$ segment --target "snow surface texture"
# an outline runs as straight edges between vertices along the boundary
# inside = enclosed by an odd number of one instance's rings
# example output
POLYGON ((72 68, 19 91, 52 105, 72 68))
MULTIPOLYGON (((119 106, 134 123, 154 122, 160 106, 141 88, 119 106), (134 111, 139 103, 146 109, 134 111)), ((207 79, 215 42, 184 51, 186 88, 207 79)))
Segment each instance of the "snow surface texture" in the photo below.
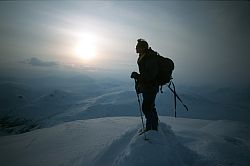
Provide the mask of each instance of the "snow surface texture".
POLYGON ((4 166, 64 166, 124 166, 137 166, 141 165, 146 166, 158 165, 185 166, 209 165, 218 166, 247 166, 250 162, 249 156, 250 154, 249 126, 236 122, 228 121, 197 120, 180 118, 160 117, 161 122, 158 132, 154 131, 147 132, 146 136, 150 141, 144 141, 144 135, 138 135, 138 131, 141 126, 139 117, 111 117, 109 118, 103 118, 87 120, 81 120, 65 123, 49 128, 40 129, 26 133, 17 135, 0 137, 0 163, 4 166))

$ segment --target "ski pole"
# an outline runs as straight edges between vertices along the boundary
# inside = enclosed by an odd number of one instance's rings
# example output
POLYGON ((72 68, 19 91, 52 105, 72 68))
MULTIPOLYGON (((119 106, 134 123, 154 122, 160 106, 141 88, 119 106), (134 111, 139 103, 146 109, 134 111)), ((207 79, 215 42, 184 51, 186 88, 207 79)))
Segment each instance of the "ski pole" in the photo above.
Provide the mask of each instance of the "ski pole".
MULTIPOLYGON (((136 88, 135 89, 135 91, 137 95, 138 102, 140 115, 141 117, 142 126, 142 130, 146 129, 145 128, 144 125, 145 127, 142 113, 141 101, 140 103, 140 97, 136 90, 136 88)), ((146 136, 144 131, 143 130, 144 139, 147 140, 146 136)), ((136 87, 136 79, 134 79, 135 81, 135 87, 136 87)))
MULTIPOLYGON (((173 83, 171 80, 168 86, 168 87, 172 92, 174 94, 175 100, 175 110, 176 108, 176 98, 179 100, 186 109, 188 112, 188 108, 183 102, 176 92, 174 83, 173 83), (173 89, 170 87, 172 83, 173 87, 175 88, 173 89)), ((175 113, 175 115, 176 115, 176 114, 175 113)))

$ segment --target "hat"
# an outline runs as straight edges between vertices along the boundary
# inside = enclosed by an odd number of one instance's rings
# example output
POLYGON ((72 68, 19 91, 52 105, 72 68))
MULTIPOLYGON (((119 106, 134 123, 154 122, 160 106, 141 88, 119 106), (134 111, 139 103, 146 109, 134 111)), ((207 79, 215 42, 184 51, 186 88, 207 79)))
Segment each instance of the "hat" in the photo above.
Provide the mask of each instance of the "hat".
POLYGON ((138 48, 143 48, 148 49, 148 44, 146 40, 142 39, 138 39, 137 42, 138 42, 136 46, 138 48))

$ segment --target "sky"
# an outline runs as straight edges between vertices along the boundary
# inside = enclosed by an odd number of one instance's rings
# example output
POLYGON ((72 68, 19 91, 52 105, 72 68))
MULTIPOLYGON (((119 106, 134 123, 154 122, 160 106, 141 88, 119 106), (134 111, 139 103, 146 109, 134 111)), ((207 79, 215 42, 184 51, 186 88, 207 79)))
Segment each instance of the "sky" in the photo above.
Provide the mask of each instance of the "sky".
POLYGON ((250 63, 250 50, 249 46, 250 40, 250 3, 246 2, 184 1, 79 1, 66 1, 40 2, 29 1, 19 2, 15 1, 9 2, 0 2, 0 71, 1 75, 10 75, 17 72, 23 75, 41 73, 60 68, 62 70, 75 69, 83 72, 90 69, 97 71, 111 70, 117 73, 121 77, 128 78, 131 71, 138 71, 136 61, 138 56, 135 52, 136 39, 144 38, 154 50, 164 56, 173 59, 175 66, 173 77, 177 82, 185 84, 215 84, 233 85, 237 83, 248 85, 250 81, 248 72, 250 63), (79 54, 92 54, 94 49, 95 58, 86 59, 79 54))

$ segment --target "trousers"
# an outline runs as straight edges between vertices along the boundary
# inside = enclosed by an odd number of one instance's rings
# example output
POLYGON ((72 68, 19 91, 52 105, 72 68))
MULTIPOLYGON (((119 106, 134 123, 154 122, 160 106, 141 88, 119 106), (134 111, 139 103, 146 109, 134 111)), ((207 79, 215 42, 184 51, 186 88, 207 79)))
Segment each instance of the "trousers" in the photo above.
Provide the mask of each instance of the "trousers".
POLYGON ((159 91, 159 87, 157 86, 154 87, 145 89, 142 90, 143 101, 142 106, 142 110, 145 116, 146 120, 146 130, 158 130, 158 115, 155 106, 155 102, 156 96, 159 91))

